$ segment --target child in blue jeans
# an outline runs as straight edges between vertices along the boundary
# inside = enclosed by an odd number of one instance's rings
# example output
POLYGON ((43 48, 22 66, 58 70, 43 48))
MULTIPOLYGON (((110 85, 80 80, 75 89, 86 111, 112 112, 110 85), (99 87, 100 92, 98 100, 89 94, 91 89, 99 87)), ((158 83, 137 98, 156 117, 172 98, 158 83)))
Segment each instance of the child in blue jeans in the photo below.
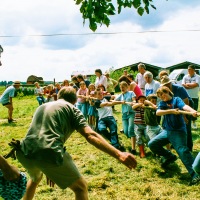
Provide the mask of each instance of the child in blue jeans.
POLYGON ((151 140, 149 141, 148 145, 153 153, 163 157, 164 159, 160 166, 165 167, 177 160, 177 156, 173 154, 169 151, 162 147, 166 145, 166 144, 171 143, 179 156, 182 162, 185 166, 192 178, 190 184, 190 185, 194 185, 200 181, 200 176, 193 170, 192 166, 194 159, 187 146, 187 134, 186 125, 183 117, 178 110, 183 110, 191 112, 194 117, 197 116, 197 112, 189 106, 184 103, 182 99, 178 97, 174 97, 172 92, 167 86, 161 86, 157 91, 157 95, 161 100, 156 113, 159 117, 163 115, 163 131, 151 140))
MULTIPOLYGON (((136 155, 136 151, 135 147, 136 141, 136 136, 134 130, 134 122, 135 112, 132 108, 131 104, 124 103, 123 105, 122 103, 122 122, 124 133, 127 137, 131 139, 131 153, 135 155, 136 155)), ((132 91, 128 91, 128 84, 124 81, 123 80, 120 84, 120 89, 122 93, 114 99, 116 100, 114 101, 118 101, 131 102, 135 102, 135 98, 136 96, 134 92, 132 91)))
MULTIPOLYGON (((117 124, 115 119, 113 115, 112 106, 118 104, 122 104, 122 102, 110 102, 103 96, 103 92, 102 90, 97 88, 95 92, 95 96, 97 99, 94 104, 97 109, 98 113, 98 123, 97 121, 98 132, 111 142, 111 145, 120 150, 123 151, 125 150, 123 146, 119 143, 117 131, 117 124), (108 127, 109 131, 107 129, 108 127)), ((110 96, 109 97, 110 99, 110 96)))

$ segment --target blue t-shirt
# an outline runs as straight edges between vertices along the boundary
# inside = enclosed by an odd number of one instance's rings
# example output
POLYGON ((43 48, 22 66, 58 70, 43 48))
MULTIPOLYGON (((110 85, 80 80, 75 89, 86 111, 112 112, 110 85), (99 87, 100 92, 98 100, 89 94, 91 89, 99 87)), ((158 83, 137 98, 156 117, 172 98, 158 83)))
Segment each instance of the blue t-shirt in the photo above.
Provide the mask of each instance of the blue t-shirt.
POLYGON ((12 84, 12 86, 9 86, 3 93, 0 98, 0 103, 4 104, 10 102, 10 97, 14 97, 15 93, 15 88, 12 84))
POLYGON ((188 93, 184 87, 177 84, 172 84, 172 91, 174 95, 174 97, 180 97, 182 99, 188 98, 190 100, 191 99, 188 93))
MULTIPOLYGON (((136 97, 135 93, 132 91, 127 91, 126 93, 122 94, 121 94, 114 99, 117 101, 121 101, 132 102, 134 97, 136 97)), ((132 106, 128 104, 122 104, 122 113, 127 113, 125 112, 129 113, 133 113, 134 111, 132 108, 132 106)))
MULTIPOLYGON (((174 131, 179 130, 177 131, 182 131, 186 132, 186 125, 182 114, 177 115, 173 114, 166 114, 168 115, 164 115, 163 124, 163 128, 170 131, 174 131)), ((182 110, 185 105, 185 104, 181 98, 177 97, 173 97, 170 101, 164 102, 166 101, 162 101, 159 103, 158 110, 176 109, 177 108, 181 110, 182 110)))

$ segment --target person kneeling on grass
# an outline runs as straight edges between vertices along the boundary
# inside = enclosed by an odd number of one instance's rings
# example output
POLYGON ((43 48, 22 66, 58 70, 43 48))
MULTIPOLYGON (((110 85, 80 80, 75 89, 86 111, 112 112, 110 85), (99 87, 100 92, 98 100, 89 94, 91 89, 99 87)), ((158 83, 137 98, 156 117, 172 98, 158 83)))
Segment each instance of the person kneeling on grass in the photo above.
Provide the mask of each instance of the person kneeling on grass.
POLYGON ((177 160, 177 156, 173 154, 169 151, 162 147, 166 145, 166 144, 171 143, 178 154, 182 162, 185 166, 192 178, 190 182, 190 186, 196 184, 200 181, 200 176, 193 170, 192 166, 194 159, 187 146, 187 136, 186 125, 180 110, 190 111, 194 117, 197 116, 197 112, 189 106, 185 104, 181 98, 177 97, 173 97, 173 94, 169 88, 165 86, 161 86, 157 91, 157 95, 161 100, 158 107, 156 114, 159 116, 164 116, 163 121, 163 131, 155 137, 149 141, 148 145, 152 152, 160 156, 163 156, 164 159, 160 166, 165 167, 177 160))
POLYGON ((21 172, 14 166, 8 163, 4 157, 0 155, 0 195, 3 199, 8 200, 21 199, 25 193, 27 180, 26 175, 22 172, 21 172))
POLYGON ((36 188, 41 180, 43 173, 52 181, 61 188, 64 189, 68 187, 75 193, 75 199, 80 200, 84 200, 88 199, 88 191, 86 182, 79 172, 70 155, 64 148, 64 144, 71 134, 76 130, 91 144, 100 150, 105 152, 118 160, 130 169, 136 168, 137 163, 133 155, 129 153, 119 151, 104 140, 102 136, 101 136, 90 128, 87 123, 86 120, 80 110, 73 105, 76 103, 77 98, 75 89, 71 87, 63 87, 58 94, 58 100, 44 104, 38 107, 33 117, 32 122, 25 138, 21 141, 17 147, 15 147, 17 158, 26 169, 30 176, 30 179, 27 184, 27 189, 23 200, 29 200, 33 199, 36 188))

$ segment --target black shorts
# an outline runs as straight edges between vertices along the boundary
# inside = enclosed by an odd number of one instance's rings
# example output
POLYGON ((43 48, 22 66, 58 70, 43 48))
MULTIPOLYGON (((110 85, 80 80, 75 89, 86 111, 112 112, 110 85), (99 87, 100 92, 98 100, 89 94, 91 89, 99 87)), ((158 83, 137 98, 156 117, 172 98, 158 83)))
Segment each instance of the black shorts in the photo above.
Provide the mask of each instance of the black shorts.
POLYGON ((8 102, 1 105, 3 105, 3 106, 11 104, 12 103, 8 102))

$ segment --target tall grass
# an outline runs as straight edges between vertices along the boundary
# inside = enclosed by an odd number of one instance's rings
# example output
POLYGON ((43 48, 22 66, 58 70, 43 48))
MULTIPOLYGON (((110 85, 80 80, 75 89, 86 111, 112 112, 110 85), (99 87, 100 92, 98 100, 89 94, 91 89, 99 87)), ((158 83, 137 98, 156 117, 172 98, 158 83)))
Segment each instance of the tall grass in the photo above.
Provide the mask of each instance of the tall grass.
MULTIPOLYGON (((138 163, 137 169, 131 171, 123 165, 113 158, 95 148, 86 142, 86 140, 78 133, 75 131, 66 143, 67 150, 72 156, 80 171, 88 183, 89 197, 92 200, 158 200, 170 199, 177 200, 195 200, 200 199, 200 185, 192 186, 188 186, 190 178, 185 168, 179 159, 175 164, 169 166, 167 170, 162 169, 156 159, 152 155, 149 149, 146 146, 147 157, 142 159, 138 156, 136 156, 138 163)), ((38 104, 34 96, 30 96, 19 98, 17 97, 13 99, 14 105, 14 111, 13 116, 18 122, 14 124, 7 124, 7 109, 0 105, 0 151, 2 155, 6 153, 10 150, 8 143, 12 138, 19 139, 24 137, 30 124, 34 112, 38 105, 38 104)), ((55 200, 74 199, 74 195, 70 189, 62 190, 57 187, 51 188, 46 185, 45 176, 43 179, 38 188, 34 199, 39 200, 55 200)), ((194 147, 193 155, 195 156, 200 149, 200 143, 199 130, 193 131, 194 147)), ((118 130, 122 129, 121 118, 121 106, 116 106, 117 112, 114 113, 118 121, 118 130)), ((128 150, 131 143, 124 135, 119 132, 119 136, 120 140, 128 150)), ((25 170, 18 161, 9 158, 9 162, 17 166, 20 170, 25 171, 25 170)), ((198 119, 198 127, 200 127, 200 120, 198 119)), ((2 90, 0 88, 0 95, 2 90)))

